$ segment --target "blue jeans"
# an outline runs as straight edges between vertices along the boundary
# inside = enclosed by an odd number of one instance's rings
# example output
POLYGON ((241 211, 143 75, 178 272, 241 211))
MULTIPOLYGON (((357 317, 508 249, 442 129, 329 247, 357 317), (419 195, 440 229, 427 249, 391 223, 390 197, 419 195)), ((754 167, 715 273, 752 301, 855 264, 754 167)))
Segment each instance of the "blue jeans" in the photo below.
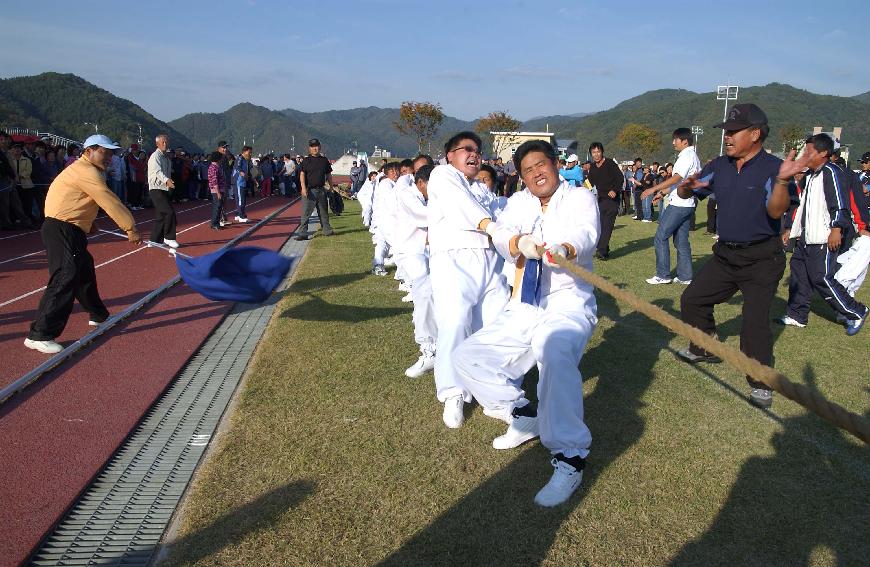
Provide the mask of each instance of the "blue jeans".
POLYGON ((247 196, 246 181, 244 180, 236 180, 236 196, 237 200, 238 210, 237 216, 242 218, 246 218, 246 213, 245 209, 247 196))
POLYGON ((653 196, 649 196, 649 197, 641 199, 642 209, 643 211, 642 216, 642 220, 652 220, 652 204, 653 196))
POLYGON ((660 214, 658 227, 654 240, 654 244, 656 255, 656 275, 661 278, 670 278, 670 249, 669 240, 673 235, 675 247, 677 251, 677 278, 683 281, 688 281, 692 279, 692 265, 691 250, 689 240, 689 228, 694 207, 667 206, 660 214))

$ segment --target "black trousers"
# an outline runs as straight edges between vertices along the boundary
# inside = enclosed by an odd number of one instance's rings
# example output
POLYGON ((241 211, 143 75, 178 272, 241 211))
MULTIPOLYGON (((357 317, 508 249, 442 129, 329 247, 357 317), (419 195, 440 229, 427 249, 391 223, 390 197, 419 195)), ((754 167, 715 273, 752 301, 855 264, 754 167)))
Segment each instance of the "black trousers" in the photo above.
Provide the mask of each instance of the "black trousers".
POLYGON ((710 234, 715 234, 717 231, 717 203, 715 199, 708 198, 707 205, 707 212, 708 220, 707 225, 706 232, 710 234))
POLYGON ((619 206, 618 202, 610 199, 606 197, 599 201, 600 221, 601 229, 599 241, 597 247, 597 251, 600 256, 607 256, 610 250, 609 245, 619 206))
POLYGON ((316 207, 319 217, 323 234, 328 234, 332 233, 332 228, 330 224, 327 197, 327 193, 324 187, 318 187, 314 188, 308 187, 308 198, 303 198, 302 215, 300 224, 296 231, 296 234, 304 234, 308 232, 309 219, 316 207))
MULTIPOLYGON (((733 249, 720 242, 713 245, 713 255, 702 267, 682 294, 681 301, 681 313, 683 321, 711 335, 715 335, 714 306, 727 301, 740 290, 743 296, 740 348, 743 353, 768 366, 772 361, 773 338, 770 326, 770 308, 785 267, 785 256, 780 238, 774 237, 743 249, 733 249)), ((707 354, 693 343, 689 350, 695 354, 707 354)), ((747 378, 752 387, 767 387, 762 384, 747 378)))
POLYGON ((150 239, 152 242, 161 243, 166 239, 176 240, 176 215, 170 200, 170 195, 167 191, 157 190, 150 190, 149 195, 153 204, 155 212, 155 223, 151 232, 150 239))
POLYGON ((82 230, 72 224, 49 217, 45 219, 41 232, 46 251, 49 271, 49 281, 39 304, 36 316, 30 327, 28 337, 32 340, 53 340, 62 334, 72 310, 75 299, 89 313, 92 320, 102 323, 109 315, 108 310, 99 296, 93 259, 87 250, 87 236, 82 230))
POLYGON ((633 195, 634 199, 634 207, 635 217, 639 220, 643 220, 643 214, 642 201, 640 196, 644 189, 642 188, 632 189, 631 191, 633 195))
POLYGON ((807 245, 801 237, 796 240, 790 263, 789 294, 787 315, 798 322, 806 324, 808 320, 812 295, 814 288, 833 310, 850 320, 861 319, 867 308, 852 297, 834 276, 839 268, 837 261, 838 254, 829 250, 827 245, 807 245))

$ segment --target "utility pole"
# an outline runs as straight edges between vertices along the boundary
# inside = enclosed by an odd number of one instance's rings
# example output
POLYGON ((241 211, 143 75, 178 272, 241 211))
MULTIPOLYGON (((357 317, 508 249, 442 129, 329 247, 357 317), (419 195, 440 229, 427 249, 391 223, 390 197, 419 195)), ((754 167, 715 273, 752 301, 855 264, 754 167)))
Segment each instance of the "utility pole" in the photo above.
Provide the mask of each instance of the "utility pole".
POLYGON ((138 130, 138 137, 137 139, 139 144, 141 148, 141 146, 143 142, 142 133, 142 126, 141 124, 137 124, 138 130))
POLYGON ((697 151, 699 135, 703 135, 704 131, 702 127, 697 125, 692 125, 691 130, 694 140, 694 145, 697 151))
MULTIPOLYGON (((717 100, 724 100, 725 108, 723 116, 723 122, 727 120, 728 108, 728 100, 737 100, 739 87, 736 85, 719 85, 717 88, 717 100)), ((725 131, 723 127, 720 145, 720 157, 724 151, 724 135, 725 131)))

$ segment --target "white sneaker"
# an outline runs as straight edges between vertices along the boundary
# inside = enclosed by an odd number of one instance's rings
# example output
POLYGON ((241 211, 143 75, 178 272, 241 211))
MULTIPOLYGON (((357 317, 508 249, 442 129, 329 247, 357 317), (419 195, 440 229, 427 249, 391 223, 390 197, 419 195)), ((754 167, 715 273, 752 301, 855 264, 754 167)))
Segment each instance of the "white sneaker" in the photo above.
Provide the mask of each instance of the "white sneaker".
POLYGON ((164 239, 164 244, 174 249, 175 249, 179 248, 179 244, 176 240, 170 239, 164 239))
POLYGON ((492 443, 493 448, 501 450, 514 448, 529 440, 533 439, 539 436, 538 417, 516 416, 512 416, 512 420, 505 434, 495 438, 492 443))
POLYGON ((501 421, 510 426, 514 419, 510 412, 504 408, 500 409, 491 409, 484 407, 483 410, 484 415, 501 421))
POLYGON ((665 284, 670 284, 673 280, 669 278, 661 278, 656 275, 652 277, 645 280, 648 284, 654 285, 665 284))
POLYGON ((793 326, 801 328, 805 328, 806 324, 801 323, 786 315, 776 320, 780 323, 787 326, 793 326))
POLYGON ((242 217, 237 215, 235 218, 236 221, 241 223, 245 223, 249 222, 249 219, 246 217, 242 217))
POLYGON ((423 352, 415 363, 405 371, 405 375, 410 378, 416 378, 433 369, 435 364, 435 353, 423 352))
POLYGON ((443 415, 442 417, 445 424, 448 428, 456 429, 462 426, 464 422, 464 401, 463 396, 460 394, 447 399, 444 403, 443 415))
POLYGON ((554 507, 568 500, 575 490, 579 487, 582 482, 583 471, 576 469, 567 463, 563 461, 553 458, 551 462, 554 468, 554 472, 549 482, 535 495, 534 502, 539 505, 546 507, 554 507))
POLYGON ((55 354, 60 352, 65 348, 55 341, 47 340, 40 341, 27 338, 24 341, 24 345, 28 348, 47 354, 55 354))
POLYGON ((387 267, 392 267, 396 266, 396 264, 395 259, 391 256, 385 258, 384 262, 384 266, 387 267))
POLYGON ((400 299, 402 300, 400 301, 408 303, 409 302, 413 302, 412 294, 410 293, 408 293, 400 299))
POLYGON ((645 219, 640 222, 647 223, 651 223, 654 221, 645 219))
POLYGON ((97 321, 93 320, 89 320, 88 323, 89 326, 98 327, 101 323, 97 321))
POLYGON ((678 278, 674 278, 673 282, 676 283, 686 285, 690 285, 692 280, 691 279, 687 280, 682 280, 678 278))

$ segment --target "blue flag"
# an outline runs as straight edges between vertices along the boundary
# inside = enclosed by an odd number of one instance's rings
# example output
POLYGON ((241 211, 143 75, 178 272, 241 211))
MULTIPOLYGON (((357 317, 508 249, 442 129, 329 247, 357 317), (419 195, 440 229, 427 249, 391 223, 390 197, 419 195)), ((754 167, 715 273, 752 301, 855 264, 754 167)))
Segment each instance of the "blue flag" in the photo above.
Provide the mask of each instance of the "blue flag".
POLYGON ((200 257, 190 258, 176 257, 176 263, 181 277, 190 288, 211 300, 256 303, 265 301, 288 273, 295 259, 286 257, 274 251, 255 247, 237 247, 220 250, 200 257))

